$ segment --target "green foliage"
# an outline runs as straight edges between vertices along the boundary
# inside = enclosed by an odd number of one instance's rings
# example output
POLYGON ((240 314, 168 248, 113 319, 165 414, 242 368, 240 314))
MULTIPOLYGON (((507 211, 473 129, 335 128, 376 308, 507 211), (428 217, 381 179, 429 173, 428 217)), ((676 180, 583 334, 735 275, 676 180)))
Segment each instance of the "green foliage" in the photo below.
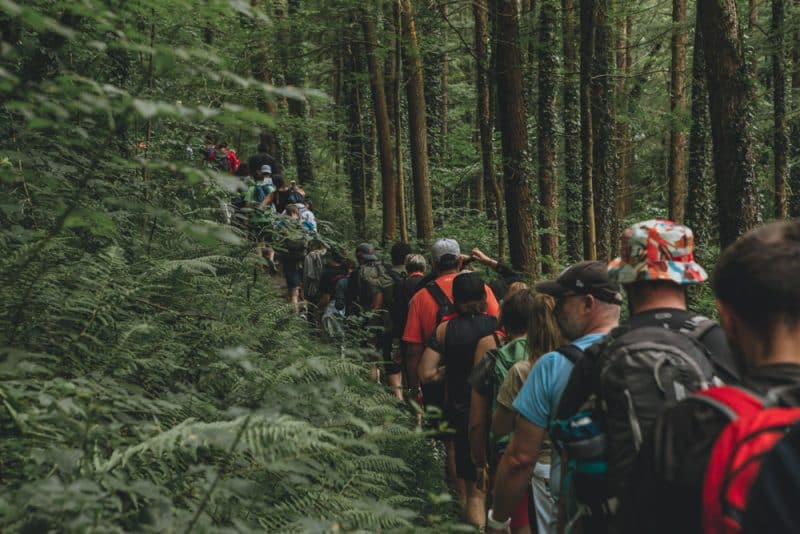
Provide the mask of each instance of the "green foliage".
POLYGON ((221 224, 220 203, 227 200, 240 182, 186 159, 186 146, 199 150, 206 136, 255 139, 260 127, 275 119, 255 109, 259 98, 279 98, 272 87, 249 76, 249 28, 267 19, 241 2, 12 2, 0 1, 2 122, 0 126, 0 325, 0 530, 36 532, 369 531, 445 531, 451 529, 452 509, 442 505, 441 455, 415 425, 415 416, 368 379, 367 365, 358 351, 326 344, 287 308, 242 232, 221 224), (198 44, 209 27, 213 30, 214 48, 198 44))

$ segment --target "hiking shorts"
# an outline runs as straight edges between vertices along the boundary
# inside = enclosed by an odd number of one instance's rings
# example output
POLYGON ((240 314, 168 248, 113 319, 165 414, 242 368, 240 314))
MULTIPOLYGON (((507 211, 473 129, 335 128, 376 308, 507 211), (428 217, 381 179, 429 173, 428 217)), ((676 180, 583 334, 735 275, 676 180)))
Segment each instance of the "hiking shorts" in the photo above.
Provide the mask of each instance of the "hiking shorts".
POLYGON ((299 289, 301 285, 302 271, 298 266, 296 262, 290 261, 282 261, 282 267, 287 286, 287 289, 299 289))

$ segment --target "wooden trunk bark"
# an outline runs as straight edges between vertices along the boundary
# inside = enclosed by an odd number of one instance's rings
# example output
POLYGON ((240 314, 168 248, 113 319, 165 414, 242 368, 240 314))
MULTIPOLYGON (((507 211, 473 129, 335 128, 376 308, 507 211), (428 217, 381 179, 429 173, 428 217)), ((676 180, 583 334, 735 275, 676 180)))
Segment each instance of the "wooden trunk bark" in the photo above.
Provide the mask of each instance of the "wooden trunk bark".
POLYGON ((583 256, 583 217, 581 203, 581 167, 580 160, 581 140, 579 86, 579 66, 577 48, 576 17, 575 0, 562 0, 562 21, 564 67, 563 98, 564 162, 566 213, 566 248, 567 258, 570 263, 578 262, 583 256))
POLYGON ((363 24, 366 52, 370 77, 374 118, 377 134, 377 140, 380 164, 382 191, 382 206, 383 212, 382 243, 385 245, 395 240, 396 199, 394 167, 389 116, 384 85, 384 79, 379 59, 376 53, 377 43, 377 36, 375 20, 367 14, 363 14, 363 24))
POLYGON ((613 52, 612 32, 609 19, 610 7, 610 0, 595 0, 594 7, 595 38, 593 66, 594 70, 593 105, 592 124, 595 134, 594 142, 595 198, 595 208, 597 251, 597 259, 606 260, 611 257, 613 244, 617 242, 618 236, 612 236, 612 230, 617 227, 616 221, 616 193, 617 187, 614 160, 614 147, 613 87, 612 76, 613 52))
POLYGON ((394 92, 394 132, 396 175, 397 179, 396 186, 396 199, 398 222, 400 229, 400 240, 405 243, 409 242, 408 230, 403 159, 401 96, 402 74, 402 48, 401 44, 402 36, 402 17, 400 0, 395 0, 393 4, 393 14, 395 26, 394 52, 396 65, 396 72, 394 92))
MULTIPOLYGON (((290 53, 302 54, 302 40, 301 25, 297 21, 300 4, 300 0, 288 0, 288 21, 283 25, 286 29, 282 42, 284 75, 287 85, 302 88, 305 82, 305 61, 292 59, 290 53)), ((293 150, 296 164, 298 182, 305 184, 313 183, 314 179, 313 166, 309 142, 308 127, 306 123, 306 102, 304 98, 289 98, 288 103, 289 114, 295 119, 292 131, 293 150)), ((279 31, 279 35, 284 33, 279 31)))
POLYGON ((617 137, 620 148, 618 169, 619 185, 616 206, 619 220, 625 218, 633 211, 633 199, 631 188, 632 155, 630 122, 634 114, 629 91, 629 80, 631 76, 632 56, 632 18, 630 14, 620 21, 618 36, 617 58, 618 82, 617 87, 618 117, 623 113, 622 119, 617 121, 617 137))
POLYGON ((593 260, 597 258, 593 175, 594 163, 593 115, 592 110, 592 64, 594 53, 593 0, 580 0, 580 105, 581 127, 582 183, 583 235, 584 258, 593 260))
POLYGON ((559 237, 558 214, 558 201, 556 177, 556 122, 557 118, 556 103, 557 52, 556 25, 557 0, 542 0, 539 19, 539 54, 538 75, 539 83, 538 106, 538 160, 540 212, 539 226, 541 234, 541 254, 543 273, 549 275, 556 272, 559 261, 558 241, 559 237))
POLYGON ((491 120, 489 90, 489 84, 488 43, 489 39, 488 22, 488 8, 486 0, 474 0, 473 5, 474 29, 474 52, 476 60, 476 79, 477 107, 476 111, 482 167, 482 173, 475 181, 472 199, 474 209, 483 210, 485 205, 484 184, 492 184, 493 176, 492 124, 491 120))
MULTIPOLYGON (((792 110, 790 122, 790 147, 791 161, 796 162, 800 161, 800 27, 796 23, 792 35, 791 70, 791 94, 792 110)), ((794 163, 790 168, 790 177, 789 216, 794 217, 800 217, 800 163, 794 163)), ((800 6, 800 0, 794 0, 793 4, 792 15, 796 17, 800 6)))
POLYGON ((350 177, 351 202, 356 232, 358 239, 366 239, 366 227, 367 207, 365 185, 365 170, 366 158, 363 126, 362 119, 361 87, 358 79, 361 72, 360 51, 352 41, 348 46, 345 60, 346 70, 344 78, 346 87, 346 102, 348 121, 345 135, 347 147, 345 157, 347 171, 350 177))
POLYGON ((514 268, 527 273, 535 279, 538 274, 536 220, 533 213, 528 147, 525 101, 522 79, 522 58, 519 43, 518 6, 516 0, 497 0, 497 38, 495 44, 496 59, 498 124, 500 128, 503 159, 503 171, 510 260, 514 268))
POLYGON ((789 139, 786 121, 786 71, 785 45, 785 7, 784 0, 773 0, 772 5, 772 66, 774 121, 774 133, 773 152, 774 158, 775 218, 780 219, 786 219, 788 215, 787 186, 789 171, 788 159, 789 139))
POLYGON ((427 139, 427 127, 422 67, 411 0, 401 0, 402 11, 403 51, 404 55, 403 60, 406 80, 411 166, 414 189, 415 210, 417 230, 417 236, 426 246, 433 241, 433 228, 432 205, 429 177, 427 139))
POLYGON ((698 20, 703 35, 709 95, 713 145, 714 174, 716 181, 716 193, 719 209, 720 246, 724 248, 731 244, 741 235, 758 224, 760 219, 756 176, 754 166, 753 138, 751 121, 754 100, 745 60, 738 23, 735 0, 723 0, 719 2, 698 2, 698 20))
POLYGON ((714 210, 713 193, 713 185, 709 177, 710 141, 710 127, 708 89, 704 56, 702 32, 698 25, 695 30, 693 50, 691 107, 691 123, 689 143, 688 190, 686 222, 693 229, 697 251, 706 251, 711 243, 712 235, 712 223, 714 210))
POLYGON ((668 193, 669 218, 676 222, 682 223, 684 219, 686 196, 685 155, 687 139, 683 118, 686 108, 686 52, 688 41, 688 34, 686 26, 687 16, 687 0, 673 0, 671 53, 672 57, 671 65, 670 104, 671 120, 668 177, 669 184, 668 193))

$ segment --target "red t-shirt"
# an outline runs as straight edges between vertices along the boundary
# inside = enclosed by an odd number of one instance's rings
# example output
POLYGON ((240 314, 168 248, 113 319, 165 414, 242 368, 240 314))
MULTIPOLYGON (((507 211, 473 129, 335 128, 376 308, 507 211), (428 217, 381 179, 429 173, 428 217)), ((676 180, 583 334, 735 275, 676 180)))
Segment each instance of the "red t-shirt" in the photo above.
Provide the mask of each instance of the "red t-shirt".
MULTIPOLYGON (((439 307, 435 300, 428 290, 421 288, 414 296, 410 302, 406 325, 402 339, 407 342, 424 345, 428 340, 436 328, 436 318, 439 307)), ((435 282, 452 302, 453 297, 452 288, 454 279, 458 273, 450 273, 439 276, 435 282)), ((485 285, 487 308, 486 313, 495 317, 499 317, 500 307, 493 293, 489 287, 485 285)))

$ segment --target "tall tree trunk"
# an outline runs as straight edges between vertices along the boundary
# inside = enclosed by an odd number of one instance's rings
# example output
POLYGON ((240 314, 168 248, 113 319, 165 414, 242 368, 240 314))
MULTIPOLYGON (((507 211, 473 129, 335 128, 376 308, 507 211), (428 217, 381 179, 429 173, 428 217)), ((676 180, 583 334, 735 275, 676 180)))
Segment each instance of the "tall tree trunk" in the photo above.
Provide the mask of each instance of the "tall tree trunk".
POLYGON ((579 72, 577 47, 576 18, 575 0, 562 0, 562 21, 564 67, 563 98, 564 164, 566 208, 566 226, 567 256, 570 263, 578 262, 583 256, 583 247, 581 195, 581 170, 580 161, 577 156, 580 152, 581 142, 578 76, 579 72))
POLYGON ((581 127, 582 181, 583 235, 584 258, 593 260, 597 258, 593 176, 594 162, 593 118, 592 107, 592 66, 594 49, 593 0, 580 0, 580 105, 581 127))
POLYGON ((613 84, 612 79, 613 51, 612 31, 609 18, 611 0, 596 0, 595 5, 595 42, 594 59, 595 73, 594 102, 592 120, 596 135, 594 140, 596 181, 597 189, 594 200, 598 203, 595 208, 597 239, 597 258, 603 260, 609 259, 612 253, 612 243, 616 243, 618 236, 611 236, 616 226, 616 192, 617 188, 614 158, 613 84))
MULTIPOLYGON (((790 121, 790 147, 791 159, 794 163, 790 168, 790 180, 789 215, 793 217, 800 217, 800 163, 796 163, 800 160, 800 28, 795 24, 792 34, 791 87, 792 117, 790 121)), ((796 18, 800 5, 800 0, 794 0, 792 14, 796 18)))
POLYGON ((377 36, 375 19, 365 13, 362 19, 372 95, 372 99, 380 162, 382 190, 383 223, 382 241, 384 245, 393 241, 395 237, 396 198, 390 123, 384 85, 384 79, 379 59, 376 54, 377 36))
POLYGON ((401 0, 402 10, 402 29, 404 38, 403 59, 406 78, 411 164, 414 187, 415 209, 417 228, 417 237, 427 245, 433 241, 433 228, 432 205, 428 165, 427 128, 422 67, 411 0, 401 0))
MULTIPOLYGON (((366 190, 369 209, 377 209, 377 187, 375 174, 377 161, 377 132, 374 117, 371 113, 367 113, 367 125, 365 129, 366 139, 366 190)), ((371 94, 369 98, 369 103, 365 103, 365 110, 371 107, 371 94)))
POLYGON ((620 149, 620 158, 618 172, 620 186, 617 197, 616 208, 619 218, 623 219, 631 213, 632 209, 631 176, 632 158, 631 135, 630 123, 633 112, 633 108, 629 94, 629 80, 631 75, 632 57, 631 53, 632 31, 632 17, 629 13, 625 18, 621 18, 618 35, 617 58, 617 69, 619 73, 617 88, 617 100, 619 108, 617 116, 621 115, 620 111, 624 110, 624 116, 617 123, 617 136, 620 149))
POLYGON ((542 232, 541 241, 541 250, 543 273, 548 274, 554 273, 558 264, 558 241, 559 235, 556 172, 556 122, 557 118, 556 103, 557 52, 556 23, 557 0, 542 0, 539 19, 539 59, 538 72, 539 84, 538 107, 538 146, 540 213, 539 226, 542 232))
MULTIPOLYGON (((751 39, 754 37, 758 23, 758 10, 759 0, 748 0, 748 35, 751 39)), ((753 47, 751 45, 749 52, 750 72, 754 78, 758 79, 758 57, 753 47)), ((746 55, 749 53, 745 51, 746 55)))
POLYGON ((698 24, 695 30, 693 50, 691 107, 691 124, 689 144, 688 185, 688 197, 686 222, 693 230, 698 251, 707 251, 712 239, 712 219, 714 204, 712 195, 713 187, 709 174, 710 142, 710 131, 709 104, 703 41, 701 28, 698 24))
MULTIPOLYGON (((251 59, 251 71, 255 79, 262 83, 272 85, 273 81, 267 50, 269 44, 265 39, 255 41, 260 43, 251 59)), ((281 145, 277 132, 274 128, 262 126, 259 136, 259 145, 278 162, 282 162, 281 145)), ((256 108, 276 119, 278 111, 274 97, 266 96, 262 93, 256 101, 256 108)), ((256 10, 262 9, 261 0, 251 0, 251 7, 256 10)))
POLYGON ((759 223, 760 218, 754 162, 753 141, 751 118, 753 114, 753 96, 739 31, 735 0, 723 0, 719 2, 698 2, 698 21, 703 35, 709 95, 713 145, 714 174, 716 179, 716 192, 719 209, 720 243, 723 248, 731 244, 742 234, 759 223))
POLYGON ((359 78, 361 71, 360 51, 352 40, 348 46, 345 60, 346 66, 345 79, 348 122, 346 132, 347 149, 345 157, 346 166, 350 179, 351 201, 356 232, 359 239, 366 239, 366 227, 367 207, 365 185, 365 159, 364 132, 362 120, 362 102, 359 78))
MULTIPOLYGON (((497 235, 498 257, 503 260, 506 256, 506 247, 507 237, 504 203, 504 185, 501 178, 495 171, 494 165, 492 165, 491 175, 492 181, 484 184, 487 192, 487 212, 494 216, 497 223, 496 227, 497 235)), ((493 128, 498 128, 497 122, 498 118, 497 107, 497 89, 498 69, 496 47, 498 39, 498 0, 488 0, 489 29, 492 52, 489 61, 489 113, 490 135, 493 128)))
MULTIPOLYGON (((449 93, 449 58, 446 50, 443 50, 441 58, 441 74, 440 103, 439 118, 440 122, 439 129, 439 156, 440 160, 446 159, 448 145, 447 142, 448 131, 449 93)), ((444 21, 448 19, 447 4, 438 4, 444 21)), ((446 34, 443 39, 446 43, 446 34)))
POLYGON ((784 44, 785 38, 785 9, 784 0, 772 0, 772 35, 773 39, 772 54, 772 60, 774 120, 774 136, 773 151, 774 155, 775 217, 780 220, 788 217, 787 184, 789 172, 788 159, 789 140, 786 119, 786 97, 785 50, 784 44))
POLYGON ((680 223, 684 221, 686 196, 685 155, 687 138, 683 120, 686 109, 686 51, 688 42, 687 21, 687 0, 673 0, 671 53, 672 57, 671 67, 670 102, 671 120, 669 162, 668 168, 669 184, 668 202, 670 219, 680 223))
POLYGON ((520 51, 517 0, 497 0, 497 37, 494 51, 496 55, 498 124, 501 132, 506 211, 510 258, 513 266, 534 278, 538 276, 536 219, 533 214, 525 103, 522 79, 522 56, 520 51))
POLYGON ((489 90, 488 37, 488 8, 486 0, 475 0, 473 4, 474 28, 474 52, 476 60, 477 119, 482 167, 482 173, 476 180, 473 190, 473 209, 484 210, 485 201, 484 184, 490 184, 493 179, 493 171, 492 128, 490 107, 489 90))
POLYGON ((408 230, 408 224, 405 195, 405 182, 404 177, 403 154, 401 99, 402 72, 402 23, 401 0, 393 0, 393 13, 395 28, 394 50, 396 66, 396 74, 394 92, 395 97, 394 104, 395 129, 394 133, 395 145, 395 159, 397 180, 396 185, 396 202, 401 242, 409 243, 408 230))
MULTIPOLYGON (((300 4, 300 0, 288 0, 288 21, 283 23, 284 29, 277 35, 281 36, 281 44, 284 74, 287 85, 302 88, 305 81, 304 61, 290 58, 290 52, 297 54, 302 52, 302 40, 301 25, 297 21, 300 4)), ((309 144, 308 129, 306 122, 306 102, 304 98, 288 98, 288 113, 294 118, 292 130, 293 149, 297 171, 298 181, 306 184, 313 183, 314 179, 313 167, 309 144)))

